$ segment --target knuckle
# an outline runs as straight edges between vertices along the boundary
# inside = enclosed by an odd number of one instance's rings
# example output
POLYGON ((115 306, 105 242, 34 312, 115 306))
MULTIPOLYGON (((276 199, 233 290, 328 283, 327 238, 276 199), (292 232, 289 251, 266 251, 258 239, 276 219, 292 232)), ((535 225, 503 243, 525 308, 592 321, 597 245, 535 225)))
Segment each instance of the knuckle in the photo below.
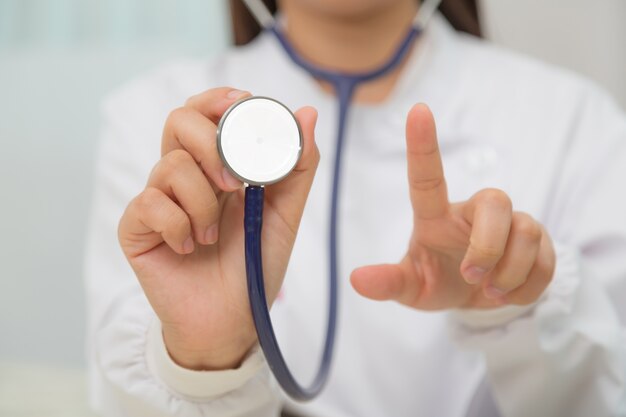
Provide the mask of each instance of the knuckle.
POLYGON ((184 232, 189 231, 190 227, 189 219, 182 212, 178 211, 168 216, 164 229, 166 231, 175 232, 179 231, 184 232))
POLYGON ((198 98, 199 95, 193 95, 189 97, 185 100, 184 107, 193 107, 193 105, 197 102, 198 98))
POLYGON ((491 261, 500 259, 504 253, 503 248, 499 247, 476 244, 471 243, 470 246, 471 251, 471 255, 475 258, 483 259, 491 261))
POLYGON ((166 123, 167 126, 175 126, 181 123, 187 116, 191 109, 184 107, 178 107, 170 112, 167 118, 166 123))
POLYGON ((437 189, 443 185, 444 181, 443 177, 437 177, 435 178, 415 179, 411 180, 411 187, 416 190, 424 192, 431 191, 437 189))
POLYGON ((162 192, 154 187, 148 187, 138 195, 135 199, 135 203, 140 212, 145 212, 153 208, 162 196, 162 192))
POLYGON ((410 147, 407 151, 410 157, 429 157, 435 155, 439 152, 439 147, 436 141, 431 144, 425 144, 421 143, 420 146, 410 147))
POLYGON ((546 288, 551 282, 553 277, 553 269, 547 267, 544 273, 539 273, 536 279, 538 282, 542 287, 542 288, 546 288))
POLYGON ((187 107, 195 107, 201 105, 203 103, 215 101, 225 98, 227 93, 237 89, 232 87, 226 86, 221 86, 206 90, 200 93, 191 96, 186 99, 184 106, 187 107))
POLYGON ((539 257, 536 262, 535 269, 533 276, 533 279, 542 284, 543 287, 546 287, 552 280, 554 275, 555 269, 555 263, 553 259, 546 259, 539 257))
POLYGON ((531 282, 530 278, 525 285, 507 295, 507 300, 510 304, 523 305, 528 305, 533 303, 538 300, 542 293, 545 287, 537 284, 536 282, 531 282))
POLYGON ((506 209, 511 210, 512 206, 511 200, 507 193, 499 189, 493 188, 488 188, 480 191, 476 194, 476 198, 483 204, 495 205, 506 209))
POLYGON ((529 215, 525 213, 516 213, 513 218, 513 222, 512 227, 514 233, 522 237, 535 242, 539 242, 542 236, 542 232, 541 228, 537 222, 529 215))
POLYGON ((178 171, 181 167, 190 163, 194 163, 193 157, 186 151, 181 149, 177 149, 170 152, 163 157, 161 166, 165 171, 170 172, 178 171))
POLYGON ((494 279, 493 282, 497 287, 507 291, 512 291, 520 288, 526 284, 528 280, 528 276, 510 275, 506 277, 502 276, 494 279))
POLYGON ((220 209, 220 205, 215 195, 211 192, 211 196, 209 202, 206 207, 206 211, 208 212, 211 217, 215 216, 219 213, 220 209))
POLYGON ((191 207, 185 210, 191 217, 193 221, 203 224, 212 224, 215 220, 219 213, 220 209, 219 203, 215 197, 212 195, 205 199, 199 200, 191 207))

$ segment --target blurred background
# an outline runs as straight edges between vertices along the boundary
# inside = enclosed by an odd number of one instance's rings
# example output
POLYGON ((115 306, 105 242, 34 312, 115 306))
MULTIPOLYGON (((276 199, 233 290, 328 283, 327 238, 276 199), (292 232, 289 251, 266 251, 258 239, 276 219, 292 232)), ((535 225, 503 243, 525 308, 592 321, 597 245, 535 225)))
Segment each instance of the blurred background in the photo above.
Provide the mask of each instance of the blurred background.
MULTIPOLYGON (((152 67, 183 57, 209 57, 223 51, 231 42, 227 1, 219 0, 0 0, 0 231, 0 416, 87 416, 84 380, 84 307, 82 277, 83 243, 90 202, 92 167, 98 140, 100 102, 106 93, 152 67)), ((481 22, 486 39, 595 78, 626 108, 626 2, 622 0, 480 0, 481 22)))
POLYGON ((222 51, 230 41, 226 1, 209 0, 0 0, 0 237, 0 399, 0 416, 17 417, 88 416, 84 392, 84 307, 82 265, 85 230, 90 205, 92 169, 99 131, 100 103, 106 93, 157 65, 183 57, 207 57, 222 51))

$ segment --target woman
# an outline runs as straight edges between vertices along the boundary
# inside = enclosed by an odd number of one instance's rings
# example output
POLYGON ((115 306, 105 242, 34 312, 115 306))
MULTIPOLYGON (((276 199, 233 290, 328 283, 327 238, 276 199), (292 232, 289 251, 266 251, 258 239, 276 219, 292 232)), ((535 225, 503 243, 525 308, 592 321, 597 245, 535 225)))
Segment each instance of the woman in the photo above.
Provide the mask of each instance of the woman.
MULTIPOLYGON (((626 119, 613 102, 588 83, 572 75, 514 55, 456 32, 437 14, 398 69, 357 89, 348 122, 340 210, 340 325, 333 374, 320 398, 302 405, 282 398, 257 346, 247 301, 243 260, 242 185, 221 165, 215 145, 216 124, 230 104, 251 94, 274 97, 295 110, 305 138, 302 159, 288 179, 267 188, 263 242, 266 284, 272 302, 283 287, 272 309, 276 330, 296 375, 305 380, 317 365, 326 294, 326 228, 336 116, 333 90, 294 65, 275 39, 267 33, 209 63, 181 63, 158 71, 127 86, 108 100, 87 266, 90 313, 91 388, 93 406, 104 416, 182 415, 276 416, 284 403, 296 414, 316 416, 530 416, 604 416, 625 414, 625 348, 619 299, 626 294, 626 203, 619 180, 626 177, 626 119), (119 251, 113 232, 119 220, 119 251)), ((369 70, 384 62, 402 39, 420 6, 414 0, 279 1, 283 31, 298 53, 318 66, 349 72, 369 70)))

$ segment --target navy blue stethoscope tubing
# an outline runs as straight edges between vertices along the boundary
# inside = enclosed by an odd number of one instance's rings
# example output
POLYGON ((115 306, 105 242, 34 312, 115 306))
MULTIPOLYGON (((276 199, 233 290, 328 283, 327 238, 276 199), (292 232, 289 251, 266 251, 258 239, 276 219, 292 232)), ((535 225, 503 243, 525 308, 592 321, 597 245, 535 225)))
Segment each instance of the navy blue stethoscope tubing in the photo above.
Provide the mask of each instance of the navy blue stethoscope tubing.
POLYGON ((301 57, 277 27, 269 28, 291 60, 313 77, 330 83, 336 92, 338 100, 338 120, 334 161, 330 211, 329 236, 329 303, 325 343, 319 368, 311 384, 305 387, 298 383, 288 368, 277 342, 271 321, 265 291, 262 264, 261 239, 264 193, 263 186, 247 186, 245 194, 245 213, 244 218, 246 267, 248 291, 252 314, 260 345, 270 368, 283 390, 293 399, 303 401, 312 399, 318 395, 327 381, 333 354, 337 323, 338 303, 338 214, 342 160, 342 152, 344 148, 346 123, 352 98, 358 85, 382 76, 400 65, 409 52, 414 40, 421 34, 421 28, 413 25, 392 56, 385 64, 374 70, 362 73, 333 72, 317 67, 301 57))

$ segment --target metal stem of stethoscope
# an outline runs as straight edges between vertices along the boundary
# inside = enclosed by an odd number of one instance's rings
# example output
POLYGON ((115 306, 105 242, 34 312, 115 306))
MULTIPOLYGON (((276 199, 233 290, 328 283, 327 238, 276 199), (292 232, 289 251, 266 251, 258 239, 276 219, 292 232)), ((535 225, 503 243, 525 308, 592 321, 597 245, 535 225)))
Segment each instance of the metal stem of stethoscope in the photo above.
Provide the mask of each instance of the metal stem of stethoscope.
POLYGON ((420 6, 420 10, 407 34, 391 58, 382 66, 374 70, 362 73, 335 72, 320 68, 302 58, 291 45, 276 25, 274 19, 261 0, 243 0, 250 11, 262 27, 272 32, 292 61, 317 79, 329 82, 334 88, 338 98, 338 120, 336 146, 333 169, 334 173, 332 185, 329 232, 329 273, 330 277, 328 322, 321 364, 312 384, 308 387, 302 387, 291 374, 278 347, 265 302, 262 274, 260 240, 260 232, 262 215, 263 187, 248 187, 246 191, 246 227, 251 231, 246 233, 246 249, 249 298, 260 344, 269 365, 277 380, 288 395, 297 400, 308 400, 317 396, 323 387, 328 377, 334 346, 336 327, 338 293, 337 282, 338 260, 338 224, 337 219, 341 172, 342 152, 344 148, 346 124, 352 97, 358 85, 382 76, 400 65, 408 53, 413 42, 419 35, 442 0, 427 0, 420 6))

